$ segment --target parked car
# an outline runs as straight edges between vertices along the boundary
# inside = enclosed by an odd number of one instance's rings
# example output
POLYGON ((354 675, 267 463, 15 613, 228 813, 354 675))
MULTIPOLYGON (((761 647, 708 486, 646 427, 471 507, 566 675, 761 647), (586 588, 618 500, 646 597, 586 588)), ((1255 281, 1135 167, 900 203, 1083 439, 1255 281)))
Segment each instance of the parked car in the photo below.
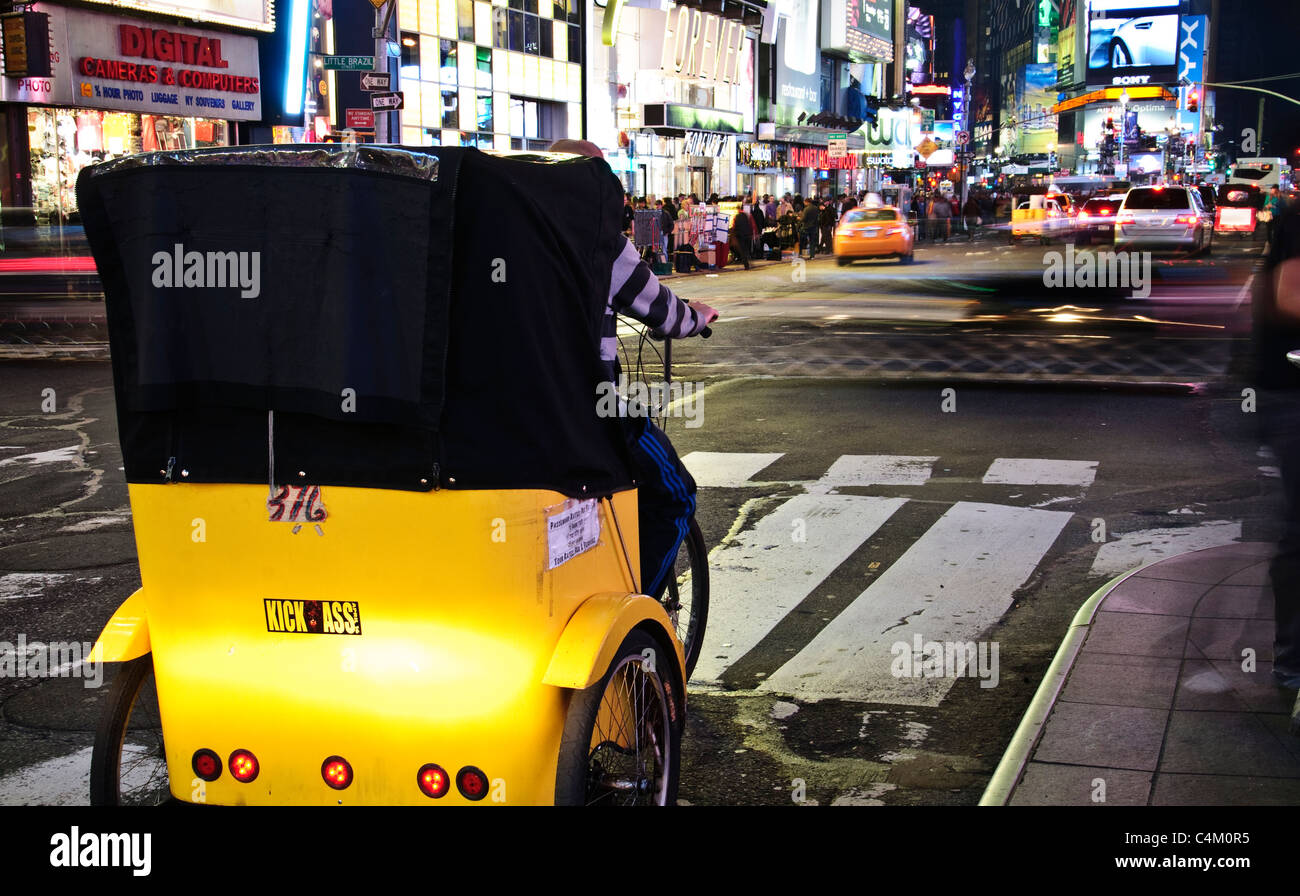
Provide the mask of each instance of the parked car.
POLYGON ((1155 185, 1132 188, 1126 195, 1116 216, 1114 239, 1115 246, 1168 247, 1187 250, 1194 254, 1209 254, 1214 232, 1214 219, 1206 209, 1196 188, 1183 186, 1155 185))

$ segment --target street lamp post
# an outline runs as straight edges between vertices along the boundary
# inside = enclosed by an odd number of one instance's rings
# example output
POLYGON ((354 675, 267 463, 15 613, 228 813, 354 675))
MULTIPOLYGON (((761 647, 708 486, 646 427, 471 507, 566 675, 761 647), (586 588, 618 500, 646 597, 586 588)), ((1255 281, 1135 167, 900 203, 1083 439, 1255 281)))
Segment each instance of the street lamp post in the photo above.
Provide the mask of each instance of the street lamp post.
MULTIPOLYGON (((972 84, 976 71, 973 60, 968 60, 963 73, 966 87, 962 126, 962 130, 966 131, 969 139, 971 135, 971 110, 973 103, 972 84)), ((963 145, 962 170, 961 208, 958 213, 962 215, 967 200, 969 176, 969 163, 968 159, 973 158, 973 150, 968 152, 964 147, 973 147, 973 139, 963 145)))
POLYGON ((1119 98, 1121 105, 1121 121, 1119 147, 1119 162, 1122 166, 1124 162, 1124 145, 1126 141, 1127 129, 1127 121, 1126 112, 1130 97, 1125 88, 1119 98))

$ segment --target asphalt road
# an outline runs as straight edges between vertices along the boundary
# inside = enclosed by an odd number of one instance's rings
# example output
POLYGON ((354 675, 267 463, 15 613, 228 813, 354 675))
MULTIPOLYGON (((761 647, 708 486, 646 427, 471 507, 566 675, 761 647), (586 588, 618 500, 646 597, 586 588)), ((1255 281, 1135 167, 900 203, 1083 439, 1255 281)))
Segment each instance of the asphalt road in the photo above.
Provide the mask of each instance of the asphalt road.
MULTIPOLYGON (((692 686, 681 798, 692 804, 975 804, 1077 607, 1108 578, 1149 559, 1223 541, 1274 538, 1277 507, 1273 462, 1262 455, 1234 373, 1246 309, 1240 299, 1254 259, 1246 250, 1168 266, 1157 302, 1112 296, 1089 304, 1086 290, 1057 290, 1071 300, 1047 304, 1028 284, 1041 277, 1041 247, 980 244, 919 249, 917 270, 933 263, 933 278, 898 281, 879 264, 838 268, 829 259, 794 265, 671 280, 672 288, 723 310, 714 339, 675 344, 675 374, 696 389, 668 423, 668 433, 700 483, 699 518, 711 551, 713 599, 703 657, 692 686), (972 676, 896 665, 918 637, 921 643, 971 644, 986 661, 972 676), (940 282, 1021 284, 975 301, 946 295, 940 282)), ((107 363, 8 361, 0 378, 0 641, 92 641, 114 608, 138 585, 107 363)), ((0 679, 0 803, 83 803, 93 727, 105 692, 74 678, 0 679)))

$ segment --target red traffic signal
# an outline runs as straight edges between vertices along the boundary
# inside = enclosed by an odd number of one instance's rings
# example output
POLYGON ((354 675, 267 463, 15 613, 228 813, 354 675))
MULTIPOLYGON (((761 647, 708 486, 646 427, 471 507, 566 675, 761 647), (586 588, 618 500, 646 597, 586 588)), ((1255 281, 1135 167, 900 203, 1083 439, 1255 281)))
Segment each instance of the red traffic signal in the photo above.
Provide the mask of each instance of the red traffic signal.
POLYGON ((1187 100, 1187 111, 1192 112, 1197 112, 1199 109, 1199 91, 1195 89, 1191 89, 1188 93, 1187 100))

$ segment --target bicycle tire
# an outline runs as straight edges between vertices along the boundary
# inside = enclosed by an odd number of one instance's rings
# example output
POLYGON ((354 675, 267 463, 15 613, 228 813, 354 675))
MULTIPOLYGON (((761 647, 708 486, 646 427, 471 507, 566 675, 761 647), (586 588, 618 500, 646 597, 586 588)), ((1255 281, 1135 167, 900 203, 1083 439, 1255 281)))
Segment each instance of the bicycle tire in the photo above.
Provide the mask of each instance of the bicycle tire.
POLYGON ((677 698, 675 663, 646 662, 646 656, 662 655, 659 642, 648 632, 636 628, 627 635, 599 682, 572 695, 567 711, 558 758, 554 799, 555 805, 675 805, 679 779, 682 726, 668 702, 677 698), (634 718, 625 717, 631 707, 634 718))
POLYGON ((708 555, 702 533, 693 515, 689 521, 688 530, 674 562, 674 569, 665 588, 661 600, 683 646, 687 679, 691 676, 701 653, 708 615, 709 589, 708 555), (681 586, 688 573, 691 592, 688 603, 681 600, 681 586))
POLYGON ((167 771, 165 750, 154 682, 152 654, 145 654, 122 665, 110 689, 107 706, 96 733, 91 762, 90 801, 96 806, 141 805, 162 805, 172 801, 167 771), (133 744, 132 757, 124 773, 122 760, 129 730, 133 733, 133 740, 144 743, 133 744), (122 793, 124 776, 140 781, 139 786, 122 793))

